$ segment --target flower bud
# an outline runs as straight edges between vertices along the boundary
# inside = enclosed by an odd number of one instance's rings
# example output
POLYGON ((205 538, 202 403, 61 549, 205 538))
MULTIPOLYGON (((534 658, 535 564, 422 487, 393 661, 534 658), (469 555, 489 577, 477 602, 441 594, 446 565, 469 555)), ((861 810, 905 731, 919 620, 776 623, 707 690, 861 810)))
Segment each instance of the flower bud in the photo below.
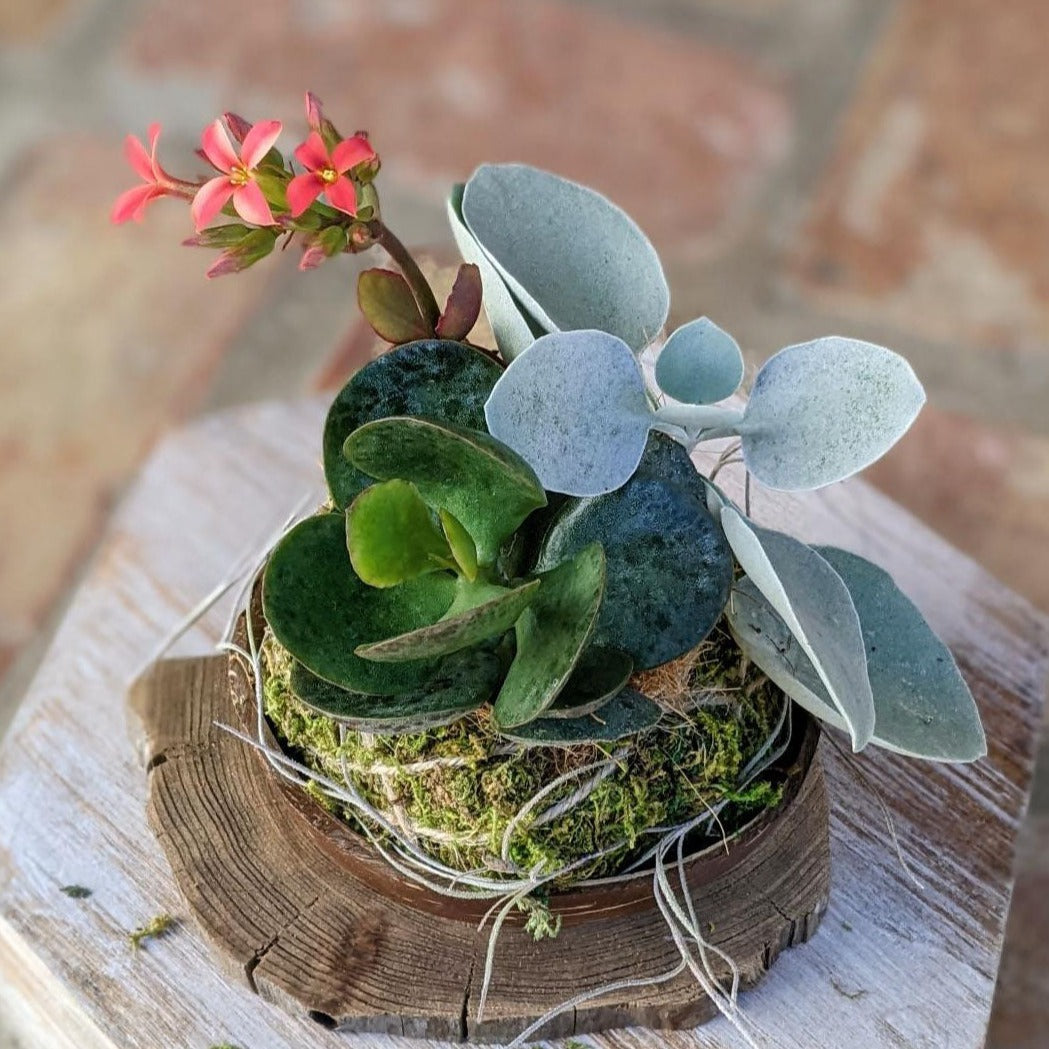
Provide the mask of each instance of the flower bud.
POLYGON ((239 272, 251 266, 272 252, 277 238, 277 233, 270 228, 252 229, 237 243, 227 248, 207 271, 206 276, 212 278, 239 272))

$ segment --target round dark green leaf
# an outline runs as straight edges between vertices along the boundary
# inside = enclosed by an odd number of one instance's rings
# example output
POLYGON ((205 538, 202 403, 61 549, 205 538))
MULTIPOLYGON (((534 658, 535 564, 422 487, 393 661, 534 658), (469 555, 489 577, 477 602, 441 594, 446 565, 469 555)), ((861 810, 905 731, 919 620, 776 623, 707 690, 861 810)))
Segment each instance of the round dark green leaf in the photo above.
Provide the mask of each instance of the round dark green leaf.
POLYGON ((307 706, 354 729, 381 734, 416 732, 451 722, 481 707, 493 694, 499 682, 501 668, 497 657, 488 649, 479 648, 453 655, 441 661, 440 668, 424 690, 393 696, 374 696, 342 689, 318 677, 297 661, 292 664, 291 689, 307 706))
POLYGON ((728 600, 733 574, 733 559, 722 530, 702 502, 682 486, 656 478, 646 471, 613 493, 589 499, 569 500, 545 537, 539 560, 540 569, 548 569, 594 541, 601 542, 607 558, 607 585, 593 641, 630 653, 636 669, 648 669, 679 657, 699 644, 715 625, 728 600))
POLYGON ((400 662, 411 659, 431 658, 455 652, 503 634, 511 628, 522 613, 535 598, 540 586, 540 580, 534 580, 511 590, 503 590, 476 605, 446 616, 437 622, 375 643, 359 646, 355 652, 364 659, 386 662, 400 662))
POLYGON ((468 531, 476 544, 478 564, 487 565, 494 563, 501 545, 533 510, 546 504, 546 495, 531 467, 515 452, 485 432, 425 418, 391 417, 367 423, 353 432, 344 443, 344 454, 358 469, 377 479, 400 478, 413 482, 429 506, 449 510, 468 531))
POLYGON ((659 721, 661 710, 657 704, 633 689, 624 689, 607 702, 597 713, 577 718, 542 717, 515 728, 501 730, 502 734, 516 741, 531 745, 570 746, 586 743, 611 742, 636 734, 652 727, 659 721))
POLYGON ((551 718, 580 718, 596 712, 625 687, 633 672, 633 661, 629 655, 618 650, 599 646, 591 646, 583 652, 570 678, 551 706, 546 709, 545 716, 551 718))
POLYGON ((502 372, 500 366, 484 355, 458 342, 439 340, 423 340, 398 347, 369 363, 353 376, 331 404, 324 429, 323 445, 325 477, 335 505, 344 509, 360 491, 372 483, 372 479, 361 472, 343 456, 343 445, 350 433, 364 423, 394 415, 420 415, 474 429, 485 429, 484 403, 502 372))
POLYGON ((550 571, 539 574, 542 584, 537 598, 521 615, 515 626, 517 651, 494 706, 495 720, 499 726, 510 728, 532 720, 550 706, 569 678, 589 638, 598 614, 605 582, 605 559, 599 543, 592 543, 550 571))
POLYGON ((454 600, 455 583, 452 576, 444 573, 422 576, 386 590, 365 585, 352 569, 346 549, 344 513, 327 513, 308 518, 289 531, 273 551, 264 574, 263 599, 265 617, 277 639, 313 673, 343 688, 378 695, 390 695, 424 688, 438 670, 439 662, 431 660, 385 665, 359 658, 354 648, 437 621, 454 600))

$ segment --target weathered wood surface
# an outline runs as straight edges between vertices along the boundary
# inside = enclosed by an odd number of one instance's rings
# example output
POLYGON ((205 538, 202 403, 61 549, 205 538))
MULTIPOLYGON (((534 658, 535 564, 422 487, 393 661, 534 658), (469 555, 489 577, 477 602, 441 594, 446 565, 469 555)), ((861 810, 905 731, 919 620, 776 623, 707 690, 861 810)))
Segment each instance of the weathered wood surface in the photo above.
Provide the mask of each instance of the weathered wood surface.
MULTIPOLYGON (((295 787, 285 787, 261 756, 216 727, 219 723, 253 730, 256 716, 254 689, 239 658, 220 656, 162 661, 133 687, 132 700, 148 732, 149 818, 168 856, 189 910, 238 977, 263 994, 327 1025, 345 1030, 394 1032, 491 1042, 510 1039, 574 993, 669 971, 680 961, 651 895, 651 877, 553 895, 550 908, 566 920, 557 940, 534 943, 518 916, 505 925, 499 938, 483 1022, 474 1019, 489 935, 477 929, 491 902, 455 901, 427 892, 386 865, 359 839, 295 787)), ((728 853, 715 847, 692 859, 685 870, 699 912, 717 917, 708 939, 735 960, 744 987, 757 984, 783 949, 809 939, 827 906, 830 873, 826 791, 820 762, 813 759, 820 732, 807 718, 788 762, 783 808, 757 819, 734 840, 728 853)), ((712 1002, 684 974, 670 983, 596 999, 549 1022, 544 1035, 567 1035, 633 1025, 661 1028, 691 1028, 717 1014, 712 1002)), ((730 980, 727 965, 713 958, 720 979, 730 980)))
MULTIPOLYGON (((145 822, 146 776, 128 734, 123 694, 173 625, 227 572, 230 564, 269 535, 311 486, 320 492, 319 440, 324 404, 312 401, 262 406, 207 420, 163 443, 114 519, 110 533, 6 739, 0 757, 0 961, 23 978, 19 959, 31 954, 62 1002, 71 1000, 114 1047, 204 1049, 226 1040, 247 1049, 322 1049, 408 1045, 390 1036, 333 1034, 266 1002, 226 977, 192 921, 135 956, 126 945, 126 932, 161 910, 179 914, 182 905, 167 861, 145 822), (74 881, 94 889, 91 900, 71 901, 58 888, 74 881)), ((988 730, 990 756, 973 767, 925 766, 875 752, 858 760, 870 785, 859 784, 836 749, 822 746, 832 805, 832 891, 829 911, 813 941, 788 953, 743 1004, 777 1049, 978 1048, 984 1040, 1010 893, 1015 834, 1026 805, 1049 660, 1049 626, 1042 616, 889 502, 856 481, 798 498, 755 491, 754 514, 761 523, 783 522, 802 538, 846 546, 885 565, 955 650, 978 698, 988 730), (923 887, 918 891, 899 866, 871 785, 881 791, 894 815, 900 843, 923 887)), ((692 1031, 652 1036, 639 1029, 588 1037, 590 1043, 611 1049, 656 1045, 726 1049, 738 1041, 722 1021, 692 1031)), ((204 652, 226 625, 227 609, 215 609, 174 653, 204 652)), ((40 1014, 52 1008, 41 979, 34 980, 40 1014)))

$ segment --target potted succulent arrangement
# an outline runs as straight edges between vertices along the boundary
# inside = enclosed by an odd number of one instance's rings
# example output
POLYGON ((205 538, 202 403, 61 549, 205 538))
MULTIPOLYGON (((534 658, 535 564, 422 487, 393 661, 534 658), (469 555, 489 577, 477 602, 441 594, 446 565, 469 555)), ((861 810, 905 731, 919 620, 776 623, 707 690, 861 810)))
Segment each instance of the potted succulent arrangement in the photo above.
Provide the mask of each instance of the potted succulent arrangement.
MULTIPOLYGON (((219 173, 197 183, 172 177, 156 161, 158 128, 150 129, 150 149, 129 137, 128 157, 143 182, 116 202, 114 220, 137 218, 162 195, 189 201, 197 231, 188 243, 219 250, 211 277, 253 266, 283 239, 303 242, 302 269, 379 246, 397 267, 364 270, 356 288, 362 314, 391 348, 356 373, 330 404, 322 440, 328 502, 289 528, 267 555, 233 640, 234 689, 272 766, 297 782, 301 803, 323 810, 359 843, 361 877, 411 889, 413 905, 476 920, 496 901, 481 1012, 503 927, 557 940, 562 921, 594 899, 627 901, 667 922, 684 977, 695 980, 720 1011, 734 1016, 736 964, 702 931, 684 871, 703 889, 703 859, 713 855, 745 915, 749 888, 731 870, 757 841, 775 841, 775 862, 803 880, 812 932, 826 899, 826 807, 815 749, 821 723, 845 735, 854 750, 877 745, 920 760, 975 761, 986 749, 976 705, 952 657, 896 583, 879 567, 848 550, 813 546, 750 519, 750 480, 780 490, 818 489, 861 471, 900 439, 925 398, 910 365, 890 349, 835 336, 781 349, 760 368, 743 400, 744 359, 734 339, 705 316, 664 335, 670 295, 656 251, 627 214, 591 189, 521 164, 484 165, 450 195, 447 214, 464 261, 443 307, 412 257, 386 224, 375 182, 380 161, 363 132, 344 138, 307 95, 308 136, 289 158, 278 150, 279 122, 249 123, 231 113, 204 131, 203 154, 219 173), (720 471, 738 463, 746 470, 747 498, 740 507, 720 483, 720 471), (818 844, 772 833, 791 811, 818 844), (470 341, 483 309, 495 340, 491 347, 470 341), (709 441, 721 452, 702 473, 692 455, 709 441), (822 855, 820 878, 801 873, 813 848, 822 855), (679 893, 667 876, 682 871, 679 893)), ((598 988, 606 997, 667 977, 642 973, 598 988)), ((591 1027, 643 1015, 594 1012, 591 1027)))

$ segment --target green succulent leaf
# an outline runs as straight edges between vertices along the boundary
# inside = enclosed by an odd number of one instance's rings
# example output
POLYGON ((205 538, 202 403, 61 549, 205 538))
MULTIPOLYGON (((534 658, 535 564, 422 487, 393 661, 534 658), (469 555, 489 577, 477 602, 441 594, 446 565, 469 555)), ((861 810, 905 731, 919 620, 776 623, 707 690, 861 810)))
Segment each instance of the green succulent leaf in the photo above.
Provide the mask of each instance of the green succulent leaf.
POLYGON ((625 687, 633 671, 633 660, 628 654, 615 649, 602 646, 590 646, 582 654, 566 684, 553 703, 545 712, 546 718, 580 718, 596 712, 625 687))
POLYGON ((641 371, 627 344, 617 337, 596 330, 561 332, 541 337, 513 361, 496 384, 486 404, 485 413, 489 431, 529 461, 546 490, 580 496, 598 495, 616 489, 632 475, 640 460, 653 419, 641 371))
POLYGON ((729 397, 738 389, 744 375, 744 360, 737 342, 717 325, 703 316, 675 330, 666 341, 657 359, 655 371, 656 383, 665 394, 681 402, 698 405, 711 404, 729 397))
POLYGON ((760 527, 744 518, 734 507, 725 504, 721 511, 721 523, 735 556, 748 577, 788 627, 812 665, 846 723, 854 750, 861 750, 872 738, 875 722, 875 708, 860 620, 848 589, 834 568, 810 547, 788 535, 760 527))
POLYGON ((463 258, 478 267, 483 285, 483 305, 493 331, 499 351, 505 360, 511 361, 528 347, 543 330, 532 324, 503 281, 499 273, 464 223, 461 210, 464 186, 460 184, 454 187, 447 206, 448 217, 457 246, 463 258))
POLYGON ((400 344, 433 337, 435 333, 424 317, 407 281, 400 273, 380 268, 374 268, 361 272, 357 287, 359 307, 364 317, 380 337, 391 343, 400 344))
POLYGON ((436 335, 443 339, 464 340, 476 324, 482 305, 482 282, 479 267, 472 263, 464 263, 460 267, 436 329, 436 335))
POLYGON ((492 565, 502 544, 533 510, 546 504, 546 494, 529 465, 517 454, 486 433, 424 418, 392 417, 362 425, 347 438, 343 449, 348 459, 362 472, 378 479, 399 478, 413 482, 429 506, 450 511, 467 530, 475 542, 479 565, 492 565))
POLYGON ((568 501, 545 535, 537 567, 546 570, 596 540, 604 547, 607 563, 607 583, 593 643, 614 647, 631 655, 636 669, 647 669, 677 658, 698 645, 718 621, 727 602, 733 577, 733 561, 725 536, 703 501, 687 487, 652 476, 656 456, 651 458, 647 467, 617 491, 594 498, 568 501))
POLYGON ((590 637, 600 606, 605 583, 605 556, 599 544, 593 543, 548 572, 540 573, 541 588, 537 597, 518 619, 515 628, 517 651, 494 705, 495 720, 501 728, 513 728, 536 718, 551 705, 568 680, 590 637))
POLYGON ((318 677, 296 660, 292 665, 290 687, 305 705, 354 729, 382 735, 416 732, 446 724, 478 709, 492 696, 499 682, 501 671, 499 660, 489 649, 478 648, 455 654, 442 661, 438 671, 421 691, 391 696, 374 696, 346 690, 318 677))
POLYGON ((430 572, 454 568, 456 563, 444 532, 434 519, 434 514, 423 500, 415 486, 403 480, 396 479, 369 487, 357 496, 346 513, 347 547, 353 569, 362 581, 373 587, 391 587, 430 572))
POLYGON ((658 705, 635 690, 626 688, 614 696, 595 714, 574 718, 542 717, 516 727, 502 729, 502 734, 519 742, 532 745, 571 746, 583 743, 612 742, 649 729, 659 721, 662 712, 658 705))
MULTIPOLYGON (((969 762, 986 755, 986 741, 976 704, 950 652, 935 634, 911 601, 898 589, 888 573, 856 555, 831 547, 815 548, 839 574, 849 590, 861 619, 875 709, 873 744, 909 756, 945 762, 969 762)), ((742 650, 790 697, 835 728, 847 728, 812 664, 780 618, 749 580, 743 579, 733 599, 729 625, 742 650)))
POLYGON ((658 256, 645 235, 626 213, 594 190, 525 164, 504 164, 479 166, 465 186, 460 208, 465 225, 532 320, 544 331, 598 329, 617 336, 638 353, 654 339, 666 322, 669 306, 669 291, 658 256))
POLYGON ((654 431, 649 434, 644 453, 633 476, 632 480, 659 480, 683 489, 705 505, 708 499, 707 490, 709 482, 699 473, 688 452, 679 442, 661 432, 654 431))
POLYGON ((443 573, 421 576, 395 587, 380 589, 366 585, 352 569, 346 549, 344 513, 323 513, 302 521, 284 536, 271 555, 264 574, 263 603, 265 617, 277 640, 314 674, 345 689, 377 695, 390 695, 424 689, 440 670, 440 661, 428 660, 386 665, 359 658, 354 648, 437 621, 451 606, 456 586, 452 575, 443 573))
POLYGON ((476 581, 478 574, 478 562, 476 545, 469 533, 457 518, 446 510, 440 509, 438 513, 444 534, 460 572, 469 581, 476 581))
POLYGON ((540 586, 540 580, 534 580, 512 589, 488 587, 484 589, 502 591, 488 596, 482 603, 463 608, 457 599, 449 613, 437 622, 381 641, 357 647, 356 652, 361 658, 385 662, 425 659, 449 654, 470 647, 490 638, 499 637, 511 628, 523 612, 535 599, 540 586))
POLYGON ((924 403, 925 393, 907 360, 886 348, 861 341, 834 336, 784 348, 760 369, 739 427, 746 466, 757 479, 771 488, 786 490, 815 489, 846 478, 876 461, 908 430, 924 403))
POLYGON ((372 483, 372 479, 353 466, 343 455, 343 445, 350 433, 365 423, 390 416, 415 415, 474 429, 485 429, 483 405, 502 372, 501 367, 484 354, 455 341, 426 340, 397 347, 363 367, 337 395, 328 413, 323 436, 324 472, 332 498, 337 508, 344 509, 360 491, 372 483))

